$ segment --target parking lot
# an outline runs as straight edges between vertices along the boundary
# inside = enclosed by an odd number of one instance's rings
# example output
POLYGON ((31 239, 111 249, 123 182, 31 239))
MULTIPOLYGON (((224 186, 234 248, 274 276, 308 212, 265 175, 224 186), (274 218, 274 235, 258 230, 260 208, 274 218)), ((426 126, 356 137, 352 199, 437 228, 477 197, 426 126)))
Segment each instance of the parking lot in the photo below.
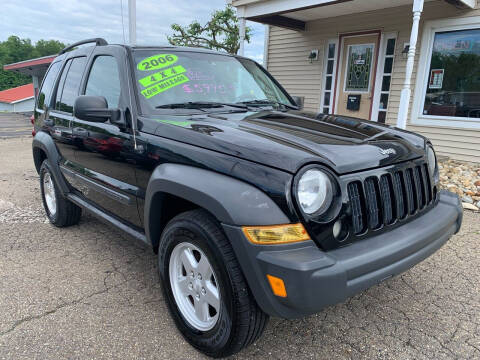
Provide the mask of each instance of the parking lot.
POLYGON ((4 113, 0 112, 0 138, 9 138, 23 136, 31 134, 32 128, 29 117, 25 115, 21 114, 15 114, 3 112, 4 113))
MULTIPOLYGON (((13 135, 0 141, 0 359, 137 359, 195 359, 204 358, 185 342, 168 315, 156 273, 155 255, 126 236, 88 215, 84 216, 80 224, 69 229, 56 229, 47 222, 42 209, 37 175, 31 157, 31 138, 13 135)), ((255 344, 241 353, 235 358, 308 359, 480 359, 480 214, 465 213, 463 230, 436 254, 404 274, 372 288, 342 304, 328 308, 315 316, 293 321, 271 319, 263 337, 255 344)))

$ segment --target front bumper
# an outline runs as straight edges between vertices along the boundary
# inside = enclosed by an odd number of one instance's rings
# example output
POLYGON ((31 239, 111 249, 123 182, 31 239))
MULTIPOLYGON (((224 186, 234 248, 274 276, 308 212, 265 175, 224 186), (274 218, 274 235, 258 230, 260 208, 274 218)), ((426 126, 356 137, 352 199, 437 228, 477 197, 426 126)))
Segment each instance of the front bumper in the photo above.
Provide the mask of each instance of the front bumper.
POLYGON ((320 249, 311 241, 302 243, 276 246, 254 245, 247 240, 239 227, 223 225, 226 233, 230 240, 255 299, 264 312, 272 316, 287 318, 299 318, 317 312, 327 306, 342 302, 351 296, 395 275, 402 273, 434 253, 454 234, 459 231, 462 221, 463 210, 458 196, 446 191, 440 191, 437 205, 420 217, 390 231, 349 245, 345 247, 325 252, 320 249), (287 297, 283 298, 274 296, 266 278, 266 273, 283 279, 286 287, 287 297))

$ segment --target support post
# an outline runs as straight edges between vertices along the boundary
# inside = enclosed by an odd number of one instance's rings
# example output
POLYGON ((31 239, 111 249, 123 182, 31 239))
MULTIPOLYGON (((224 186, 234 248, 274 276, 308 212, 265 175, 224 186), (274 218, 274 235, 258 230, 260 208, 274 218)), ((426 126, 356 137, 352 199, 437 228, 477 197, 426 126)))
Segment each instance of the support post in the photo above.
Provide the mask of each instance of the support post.
POLYGON ((34 90, 34 96, 35 104, 36 104, 39 91, 40 82, 38 76, 36 75, 32 75, 32 79, 34 90))
POLYGON ((264 39, 264 51, 263 64, 264 68, 268 68, 269 45, 270 25, 265 24, 264 26, 265 30, 264 39))
POLYGON ((397 127, 404 129, 406 128, 411 95, 411 80, 413 72, 416 49, 420 19, 424 4, 424 0, 414 0, 413 7, 413 19, 408 56, 406 66, 406 72, 404 84, 401 94, 397 120, 397 127))
POLYGON ((240 40, 239 54, 240 56, 244 56, 245 39, 246 29, 246 18, 244 17, 240 17, 239 20, 239 42, 240 40))
POLYGON ((129 43, 132 47, 136 45, 136 0, 128 0, 128 6, 129 26, 129 43))

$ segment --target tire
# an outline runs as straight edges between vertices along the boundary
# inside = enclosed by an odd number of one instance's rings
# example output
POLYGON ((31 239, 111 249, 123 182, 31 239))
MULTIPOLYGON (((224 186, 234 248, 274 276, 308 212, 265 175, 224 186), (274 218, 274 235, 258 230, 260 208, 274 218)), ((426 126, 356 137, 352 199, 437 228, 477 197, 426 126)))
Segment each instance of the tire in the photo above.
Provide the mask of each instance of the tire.
POLYGON ((258 306, 249 289, 232 248, 217 220, 204 210, 199 209, 186 212, 175 217, 168 223, 161 236, 158 255, 159 272, 169 310, 179 330, 189 343, 203 353, 212 357, 225 357, 236 353, 258 339, 264 330, 269 318, 258 306), (207 303, 208 318, 217 318, 212 323, 203 322, 203 327, 193 321, 189 311, 199 304, 196 299, 203 299, 202 294, 215 301, 207 303), (178 261, 178 248, 182 254, 188 253, 194 257, 200 267, 195 269, 193 278, 183 261, 178 261), (178 291, 182 286, 184 280, 190 282, 185 290, 193 292, 191 296, 178 291), (219 296, 219 311, 213 311, 216 301, 212 287, 217 289, 219 296), (212 271, 205 271, 205 255, 212 271), (198 282, 199 273, 204 273, 203 282, 198 282), (190 291, 190 283, 195 284, 190 291), (178 286, 175 279, 179 279, 178 286), (209 290, 205 292, 203 286, 209 290))
POLYGON ((64 197, 61 193, 58 185, 51 171, 51 165, 48 159, 45 159, 41 165, 39 174, 40 176, 40 186, 43 205, 50 222, 57 227, 65 227, 77 224, 80 221, 82 209, 64 197))

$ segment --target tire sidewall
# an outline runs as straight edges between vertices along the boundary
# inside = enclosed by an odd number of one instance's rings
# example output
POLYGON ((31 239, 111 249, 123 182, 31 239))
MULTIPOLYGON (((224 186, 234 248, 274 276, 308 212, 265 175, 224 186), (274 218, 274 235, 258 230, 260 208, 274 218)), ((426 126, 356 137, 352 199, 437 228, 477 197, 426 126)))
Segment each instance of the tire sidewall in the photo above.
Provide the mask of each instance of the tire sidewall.
POLYGON ((60 205, 58 188, 49 163, 48 160, 44 160, 40 169, 40 185, 42 201, 47 216, 52 223, 56 223, 58 221, 58 217, 60 213, 59 205, 60 205), (46 202, 44 188, 44 177, 48 172, 52 180, 54 186, 57 208, 56 214, 52 215, 49 210, 46 202))
POLYGON ((226 346, 231 339, 234 317, 234 310, 233 291, 228 273, 222 260, 222 255, 217 246, 206 231, 196 224, 192 222, 181 220, 174 223, 166 228, 162 236, 159 246, 159 272, 167 302, 170 312, 177 326, 183 335, 196 347, 204 352, 213 354, 226 346), (210 330, 203 332, 192 327, 183 316, 177 306, 172 290, 169 273, 170 256, 175 246, 183 242, 189 242, 201 249, 207 257, 215 273, 221 296, 221 307, 218 320, 214 327, 210 330))

